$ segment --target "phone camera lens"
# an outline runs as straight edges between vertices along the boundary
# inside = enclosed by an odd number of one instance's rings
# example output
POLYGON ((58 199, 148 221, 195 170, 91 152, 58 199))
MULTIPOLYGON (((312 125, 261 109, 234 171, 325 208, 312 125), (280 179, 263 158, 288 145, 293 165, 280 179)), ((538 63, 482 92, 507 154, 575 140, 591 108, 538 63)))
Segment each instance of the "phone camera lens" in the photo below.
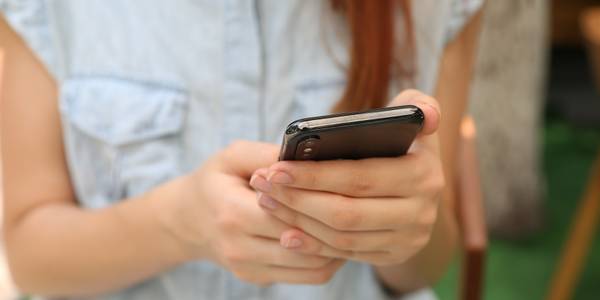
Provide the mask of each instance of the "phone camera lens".
POLYGON ((319 148, 319 143, 320 141, 318 136, 310 136, 298 143, 296 153, 296 159, 303 160, 309 160, 314 159, 318 156, 319 148))

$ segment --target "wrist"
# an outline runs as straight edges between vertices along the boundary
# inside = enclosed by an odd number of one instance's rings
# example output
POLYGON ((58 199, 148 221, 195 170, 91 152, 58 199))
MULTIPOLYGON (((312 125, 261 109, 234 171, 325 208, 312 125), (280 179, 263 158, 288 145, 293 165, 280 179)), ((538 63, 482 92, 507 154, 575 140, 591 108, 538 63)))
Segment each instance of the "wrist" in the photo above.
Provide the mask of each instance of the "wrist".
POLYGON ((151 193, 151 197, 152 206, 161 235, 165 243, 171 243, 175 253, 182 262, 193 260, 205 259, 208 257, 206 249, 204 234, 195 230, 198 226, 194 226, 193 222, 199 222, 198 218, 194 216, 194 210, 192 210, 185 204, 191 196, 189 191, 194 179, 194 175, 184 175, 173 180, 163 185, 151 193))

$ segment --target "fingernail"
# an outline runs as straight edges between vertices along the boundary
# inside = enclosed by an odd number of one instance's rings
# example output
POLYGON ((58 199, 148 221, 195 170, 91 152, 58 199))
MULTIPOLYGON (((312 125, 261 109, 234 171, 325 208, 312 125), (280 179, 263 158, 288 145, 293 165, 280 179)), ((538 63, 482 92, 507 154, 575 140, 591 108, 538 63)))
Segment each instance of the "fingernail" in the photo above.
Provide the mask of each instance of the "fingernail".
POLYGON ((288 174, 284 172, 280 171, 275 171, 274 173, 270 174, 269 178, 268 176, 268 181, 272 183, 281 184, 290 184, 293 182, 293 178, 288 174))
POLYGON ((273 210, 277 208, 278 207, 278 203, 274 199, 267 195, 263 193, 261 193, 258 195, 258 199, 259 205, 266 209, 271 210, 273 210))
POLYGON ((289 238, 287 239, 282 239, 281 244, 283 247, 288 248, 297 248, 301 246, 303 241, 297 238, 289 238))
POLYGON ((251 178, 250 183, 250 185, 257 190, 258 190, 262 192, 270 192, 271 190, 271 183, 264 178, 263 176, 257 175, 256 174, 251 178))

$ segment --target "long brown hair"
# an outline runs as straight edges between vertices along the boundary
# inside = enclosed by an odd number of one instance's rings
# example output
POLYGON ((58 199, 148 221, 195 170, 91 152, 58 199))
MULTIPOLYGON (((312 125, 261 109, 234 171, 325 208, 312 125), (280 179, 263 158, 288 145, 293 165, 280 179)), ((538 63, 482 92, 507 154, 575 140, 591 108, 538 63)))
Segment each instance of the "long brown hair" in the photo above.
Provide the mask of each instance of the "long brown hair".
POLYGON ((388 100, 388 90, 391 79, 395 79, 412 81, 414 77, 414 62, 415 58, 413 25, 409 0, 331 0, 334 10, 344 14, 351 35, 350 54, 350 61, 347 71, 347 85, 342 97, 333 109, 335 111, 352 111, 385 106, 388 100), (394 20, 399 8, 404 16, 404 41, 400 41, 398 51, 395 44, 394 20))

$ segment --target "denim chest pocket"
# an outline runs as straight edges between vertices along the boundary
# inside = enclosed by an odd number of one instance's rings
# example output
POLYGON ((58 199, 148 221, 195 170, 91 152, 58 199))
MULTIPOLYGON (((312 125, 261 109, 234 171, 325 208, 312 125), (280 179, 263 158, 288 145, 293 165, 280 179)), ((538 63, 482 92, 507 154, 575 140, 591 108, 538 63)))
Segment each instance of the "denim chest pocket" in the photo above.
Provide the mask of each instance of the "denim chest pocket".
POLYGON ((72 179, 80 202, 85 206, 95 208, 102 207, 119 200, 140 194, 178 175, 181 171, 182 134, 188 98, 185 92, 178 89, 138 81, 108 77, 75 77, 65 81, 61 88, 60 104, 65 138, 65 146, 72 179))

